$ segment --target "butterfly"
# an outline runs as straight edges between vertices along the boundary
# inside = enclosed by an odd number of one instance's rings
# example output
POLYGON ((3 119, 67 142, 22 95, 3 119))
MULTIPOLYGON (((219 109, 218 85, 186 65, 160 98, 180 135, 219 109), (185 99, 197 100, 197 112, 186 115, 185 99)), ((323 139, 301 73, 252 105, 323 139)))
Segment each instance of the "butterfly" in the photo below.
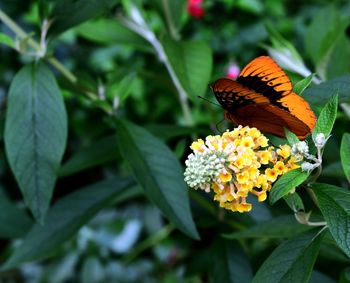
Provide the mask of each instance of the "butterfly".
POLYGON ((292 84, 289 78, 273 59, 267 56, 262 56, 255 59, 245 66, 239 75, 236 81, 225 78, 218 79, 211 86, 216 98, 223 108, 225 112, 224 116, 228 120, 238 125, 248 126, 257 128, 263 132, 272 134, 281 137, 285 136, 284 128, 288 129, 295 134, 300 139, 304 139, 310 134, 316 123, 316 118, 308 103, 300 96, 293 92, 292 84))

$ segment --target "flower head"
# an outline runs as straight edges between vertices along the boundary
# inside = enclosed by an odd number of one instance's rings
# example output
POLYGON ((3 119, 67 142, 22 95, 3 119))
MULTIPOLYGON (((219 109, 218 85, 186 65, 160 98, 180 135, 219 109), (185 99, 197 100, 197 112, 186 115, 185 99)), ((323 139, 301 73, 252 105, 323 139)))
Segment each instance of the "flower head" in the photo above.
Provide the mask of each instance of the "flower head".
POLYGON ((188 157, 186 162, 185 179, 190 188, 201 189, 207 192, 214 191, 214 200, 219 202, 221 207, 234 211, 243 212, 250 211, 252 207, 247 201, 248 194, 254 194, 260 202, 266 200, 268 192, 277 178, 285 173, 298 167, 296 159, 291 154, 291 149, 289 145, 280 146, 277 150, 271 146, 268 147, 268 140, 260 131, 255 128, 245 127, 240 126, 232 131, 227 131, 220 136, 219 135, 206 137, 205 141, 200 139, 192 143, 191 148, 194 151, 188 157))
POLYGON ((226 77, 230 79, 235 79, 239 76, 240 70, 239 66, 237 64, 233 63, 231 63, 228 68, 226 73, 226 77))
POLYGON ((187 10, 190 15, 195 18, 202 18, 204 15, 203 0, 188 0, 187 3, 187 10))

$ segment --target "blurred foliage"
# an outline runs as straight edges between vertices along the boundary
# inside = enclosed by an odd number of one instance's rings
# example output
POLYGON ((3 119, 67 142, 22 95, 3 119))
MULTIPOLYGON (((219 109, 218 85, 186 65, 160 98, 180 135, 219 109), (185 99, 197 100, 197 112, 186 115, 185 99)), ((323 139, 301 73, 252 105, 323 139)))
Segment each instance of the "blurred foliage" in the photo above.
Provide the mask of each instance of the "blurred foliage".
MULTIPOLYGON (((346 1, 236 0, 200 1, 200 14, 190 14, 190 0, 33 0, 29 1, 1 0, 0 5, 0 164, 0 244, 0 282, 194 282, 252 282, 282 282, 350 282, 349 260, 350 250, 349 180, 350 172, 350 4, 346 1), (287 72, 296 87, 318 115, 324 108, 323 128, 330 131, 334 117, 335 124, 323 154, 323 171, 313 188, 320 203, 320 211, 303 187, 296 194, 270 205, 252 199, 253 209, 247 215, 224 211, 204 192, 189 190, 183 180, 183 167, 192 140, 232 128, 223 118, 223 109, 217 106, 209 84, 216 79, 225 76, 231 63, 242 67, 254 58, 269 53, 287 72), (293 215, 292 206, 298 210, 313 211, 311 221, 322 221, 323 214, 330 228, 322 231, 298 223, 293 215), (339 96, 340 108, 324 107, 329 100, 335 104, 335 93, 339 96), (270 274, 274 267, 284 271, 283 275, 270 274)), ((284 142, 271 136, 271 140, 277 144, 284 142)))

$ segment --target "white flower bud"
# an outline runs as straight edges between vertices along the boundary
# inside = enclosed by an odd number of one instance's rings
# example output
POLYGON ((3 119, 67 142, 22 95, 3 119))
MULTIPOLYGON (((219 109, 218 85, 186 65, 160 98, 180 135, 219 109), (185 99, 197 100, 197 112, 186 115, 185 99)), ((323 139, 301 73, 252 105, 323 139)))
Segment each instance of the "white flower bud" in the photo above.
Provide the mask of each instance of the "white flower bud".
POLYGON ((306 142, 305 141, 301 141, 297 143, 296 143, 293 145, 291 150, 293 155, 302 155, 304 156, 308 154, 309 150, 309 148, 306 142))
POLYGON ((317 167, 317 165, 307 162, 303 162, 301 165, 302 172, 303 171, 311 171, 317 167))
POLYGON ((318 133, 320 134, 317 134, 314 140, 315 146, 318 147, 323 148, 327 140, 324 134, 322 133, 318 133))

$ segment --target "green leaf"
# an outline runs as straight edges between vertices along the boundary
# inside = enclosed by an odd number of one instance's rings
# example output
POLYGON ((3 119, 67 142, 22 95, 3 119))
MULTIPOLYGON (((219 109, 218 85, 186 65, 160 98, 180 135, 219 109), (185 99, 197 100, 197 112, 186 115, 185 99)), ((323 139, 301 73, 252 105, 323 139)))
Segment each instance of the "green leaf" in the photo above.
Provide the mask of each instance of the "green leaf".
POLYGON ((125 76, 117 82, 114 82, 109 85, 107 91, 107 96, 112 99, 116 98, 114 97, 119 97, 120 102, 124 102, 129 95, 131 94, 133 87, 133 82, 135 78, 135 73, 130 73, 125 76))
POLYGON ((184 22, 182 19, 183 19, 186 2, 183 0, 158 0, 160 7, 163 11, 164 17, 168 27, 170 33, 174 39, 179 39, 179 31, 181 27, 184 22))
POLYGON ((350 134, 348 133, 344 133, 342 139, 340 149, 340 154, 342 167, 346 177, 347 177, 349 183, 350 181, 350 134))
POLYGON ((0 217, 0 238, 7 239, 13 238, 17 238, 26 234, 32 224, 32 220, 29 217, 25 212, 26 211, 21 210, 12 203, 5 194, 3 188, 0 187, 0 212, 1 210, 0 217))
POLYGON ((235 232, 230 234, 225 234, 224 237, 230 239, 260 238, 283 238, 292 236, 310 229, 310 226, 303 225, 297 222, 294 216, 290 215, 286 215, 280 216, 267 221, 261 222, 255 225, 244 230, 235 232))
POLYGON ((337 93, 339 97, 339 103, 346 103, 350 102, 350 75, 346 75, 329 80, 320 84, 307 88, 304 92, 304 98, 305 96, 312 106, 322 106, 326 104, 332 97, 334 93, 337 93))
POLYGON ((56 1, 50 18, 54 19, 54 20, 48 34, 56 36, 72 27, 82 23, 92 18, 98 17, 111 9, 117 2, 117 0, 59 0, 61 1, 56 1))
POLYGON ((253 275, 251 266, 247 257, 240 245, 235 241, 228 241, 220 238, 213 247, 212 254, 212 258, 216 258, 212 263, 210 272, 209 273, 210 282, 241 283, 250 283, 252 279, 253 275))
POLYGON ((169 60, 182 86, 190 97, 194 102, 198 96, 202 96, 207 89, 212 69, 212 54, 210 48, 206 42, 176 42, 167 38, 163 42, 164 47, 169 60))
POLYGON ((319 202, 320 209, 327 223, 327 225, 334 239, 342 250, 350 257, 350 192, 347 190, 333 185, 317 183, 312 185, 312 188, 316 195, 319 202))
POLYGON ((275 183, 272 188, 269 196, 269 200, 271 204, 273 204, 281 198, 288 194, 291 190, 295 188, 306 180, 309 175, 309 173, 301 171, 301 169, 297 169, 290 171, 281 176, 275 183))
POLYGON ((130 178, 118 178, 100 182, 79 190, 68 195, 56 202, 49 211, 45 225, 36 224, 27 235, 8 260, 2 267, 2 270, 12 268, 20 265, 26 262, 42 259, 48 257, 59 246, 70 238, 100 210, 112 203, 125 191, 132 182, 130 178))
POLYGON ((292 194, 288 194, 283 197, 286 202, 291 209, 295 212, 301 211, 305 211, 304 205, 302 200, 298 194, 297 192, 296 192, 292 194))
POLYGON ((15 49, 15 45, 14 41, 11 37, 6 34, 0 32, 0 44, 3 44, 14 49, 15 49))
POLYGON ((327 137, 329 136, 332 130, 334 123, 336 119, 338 104, 338 95, 334 95, 328 102, 321 111, 319 116, 317 120, 315 128, 312 133, 312 138, 315 139, 317 135, 317 134, 322 133, 327 137))
POLYGON ((56 176, 65 147, 67 135, 67 117, 63 99, 55 79, 51 72, 44 64, 39 62, 38 64, 29 65, 20 70, 13 80, 9 91, 8 100, 8 105, 5 128, 5 143, 7 156, 10 166, 24 197, 25 202, 37 220, 43 222, 52 194, 56 180, 56 176))
POLYGON ((312 269, 316 259, 320 246, 321 241, 323 234, 319 229, 313 229, 313 230, 305 232, 279 245, 265 261, 259 269, 251 283, 268 283, 272 282, 276 283, 289 282, 307 283, 311 275, 312 269))
POLYGON ((313 271, 310 279, 309 283, 335 283, 338 282, 333 279, 322 273, 317 271, 313 271))
POLYGON ((344 172, 340 160, 326 165, 323 169, 322 172, 322 176, 337 178, 344 178, 344 172))
POLYGON ((299 142, 299 140, 297 136, 292 132, 290 131, 286 128, 284 128, 285 136, 289 144, 289 145, 293 146, 292 145, 299 142))
POLYGON ((95 140, 94 143, 87 147, 83 148, 77 152, 69 159, 64 163, 59 171, 59 177, 68 176, 84 170, 103 164, 112 160, 116 159, 118 155, 115 149, 116 143, 115 139, 115 135, 111 135, 106 137, 99 140, 95 140))
POLYGON ((117 138, 120 151, 124 158, 130 166, 136 179, 140 183, 149 199, 163 212, 165 216, 169 219, 182 231, 193 238, 198 239, 198 234, 192 218, 189 202, 188 189, 183 179, 183 172, 179 162, 171 151, 164 143, 144 129, 129 122, 122 120, 117 120, 117 138))
POLYGON ((343 31, 346 26, 339 13, 333 6, 329 6, 320 10, 314 17, 305 34, 305 47, 307 52, 313 61, 321 77, 325 78, 326 65, 328 65, 330 53, 332 48, 340 37, 343 31))
POLYGON ((350 41, 345 32, 340 34, 339 38, 334 45, 331 50, 331 53, 329 57, 329 62, 333 62, 331 63, 327 65, 326 74, 327 79, 330 78, 335 78, 341 76, 350 72, 350 41), (336 65, 334 62, 337 62, 336 65))
POLYGON ((313 79, 314 75, 315 74, 312 74, 307 77, 301 80, 294 85, 293 90, 293 91, 301 96, 304 91, 304 90, 308 88, 308 87, 311 83, 313 79))
POLYGON ((90 21, 82 24, 75 28, 78 35, 84 38, 97 43, 104 44, 124 44, 136 47, 141 49, 150 48, 149 44, 142 37, 123 26, 117 20, 113 19, 98 19, 100 20, 90 21))

